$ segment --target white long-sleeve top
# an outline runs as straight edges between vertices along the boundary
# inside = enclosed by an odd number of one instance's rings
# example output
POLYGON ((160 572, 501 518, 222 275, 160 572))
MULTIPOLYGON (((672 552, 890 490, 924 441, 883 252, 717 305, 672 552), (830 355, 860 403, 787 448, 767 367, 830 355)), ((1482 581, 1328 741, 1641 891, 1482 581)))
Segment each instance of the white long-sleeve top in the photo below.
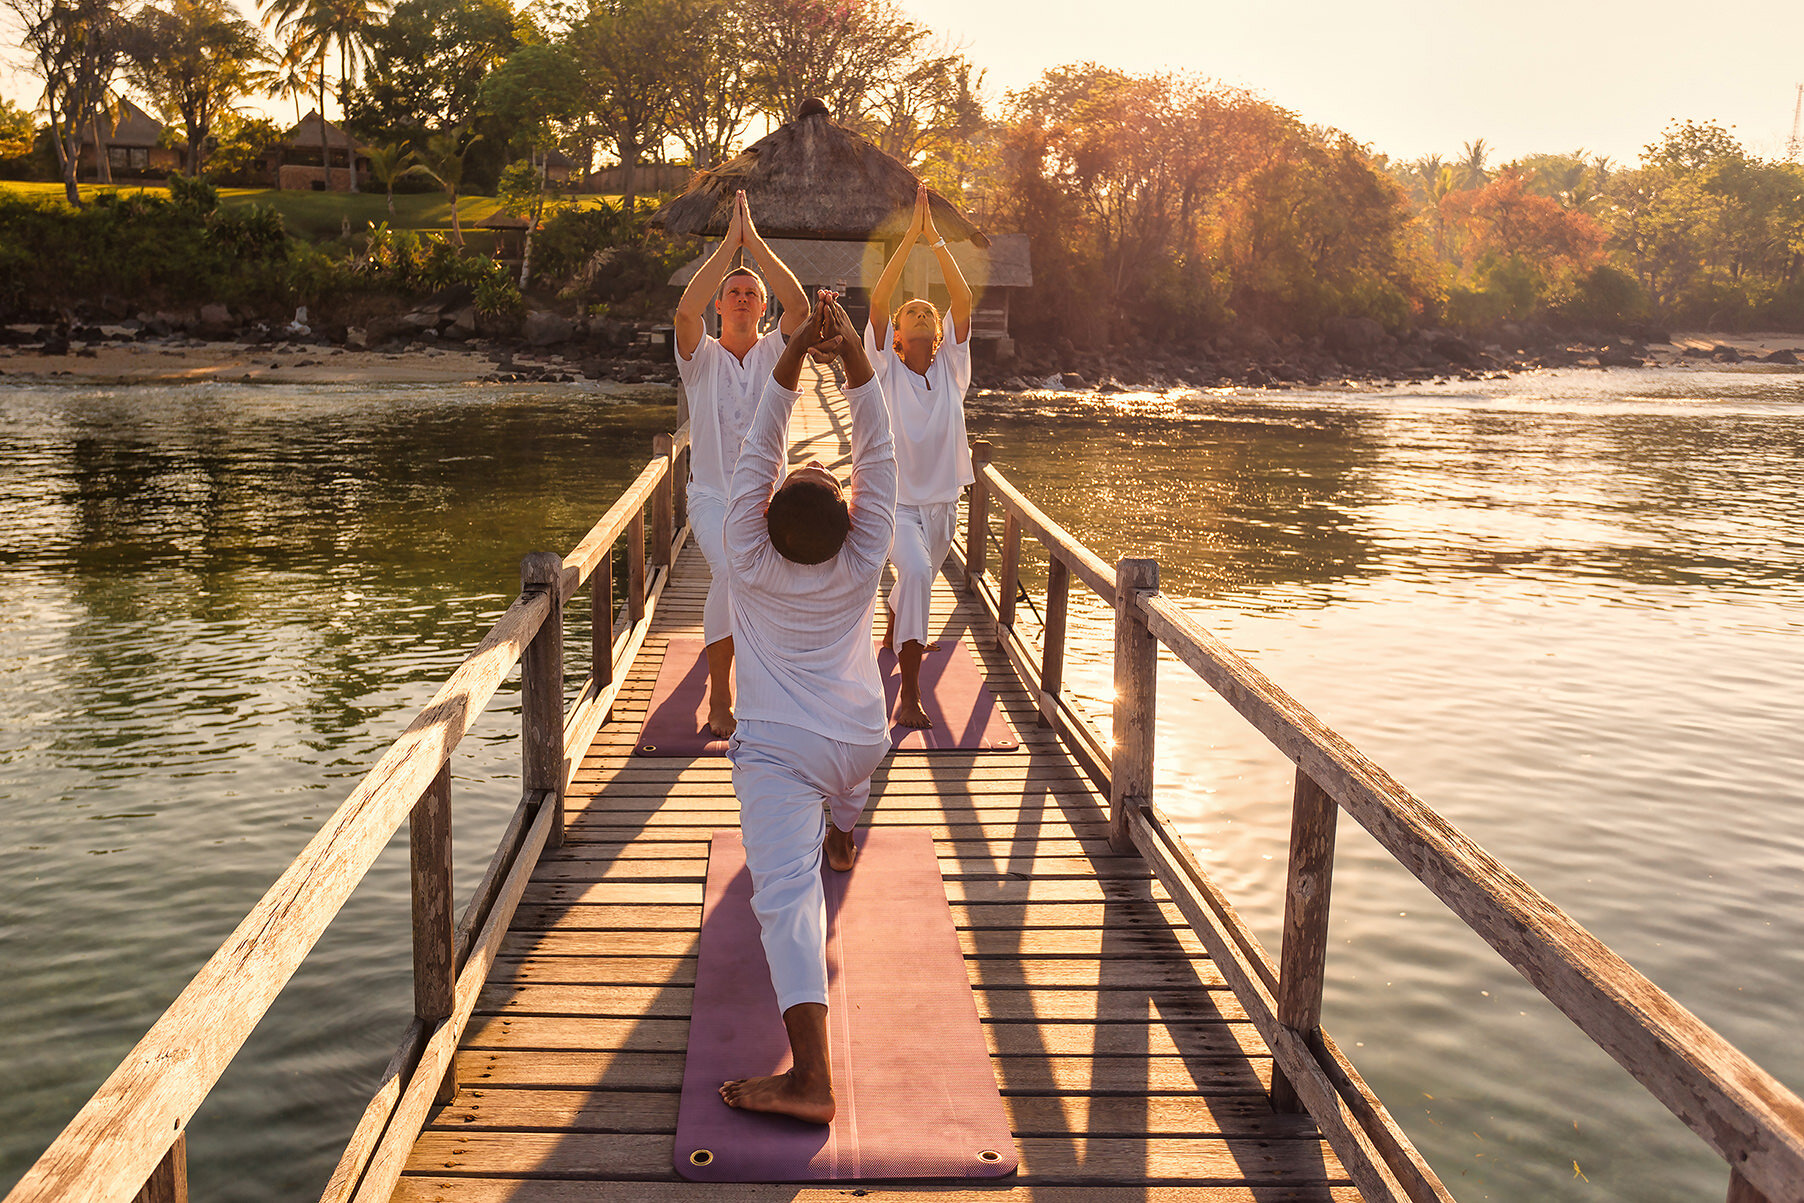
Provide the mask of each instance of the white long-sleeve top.
POLYGON ((849 391, 853 456, 849 502, 851 528, 838 554, 819 565, 802 565, 784 558, 771 543, 766 523, 766 508, 785 474, 788 421, 799 394, 771 381, 765 388, 734 468, 723 537, 730 588, 729 614, 735 654, 737 718, 787 723, 845 743, 870 743, 886 738, 890 726, 871 633, 876 593, 894 532, 897 476, 890 420, 880 381, 874 379, 849 391))
POLYGON ((718 339, 704 332, 693 354, 686 360, 678 348, 676 355, 679 376, 686 389, 690 408, 692 488, 726 501, 742 439, 750 422, 762 390, 787 342, 776 326, 758 339, 742 361, 720 343, 718 339))
POLYGON ((963 341, 956 338, 955 324, 949 316, 945 320, 945 335, 924 377, 912 371, 894 350, 892 326, 885 320, 881 332, 868 322, 864 332, 866 350, 890 406, 899 472, 898 503, 908 505, 926 505, 958 500, 964 488, 975 481, 963 405, 972 378, 970 326, 963 341))

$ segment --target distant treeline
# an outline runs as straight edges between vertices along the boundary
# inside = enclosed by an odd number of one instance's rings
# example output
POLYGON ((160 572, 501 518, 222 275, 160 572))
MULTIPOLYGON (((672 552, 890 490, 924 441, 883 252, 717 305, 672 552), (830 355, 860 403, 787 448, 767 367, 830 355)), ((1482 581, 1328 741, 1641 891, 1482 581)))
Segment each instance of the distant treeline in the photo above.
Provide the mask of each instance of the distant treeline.
POLYGON ((321 107, 335 93, 349 128, 370 146, 380 188, 422 177, 450 192, 496 192, 531 219, 549 218, 544 183, 554 151, 581 177, 611 157, 623 165, 630 205, 634 164, 673 159, 710 167, 742 149, 758 119, 787 120, 803 96, 825 97, 834 116, 908 164, 990 229, 1031 235, 1036 286, 1015 312, 1017 333, 1050 343, 1198 339, 1237 324, 1311 334, 1332 316, 1371 316, 1394 330, 1411 324, 1480 329, 1508 320, 1611 327, 1639 323, 1803 327, 1804 170, 1748 155, 1728 131, 1711 123, 1675 123, 1630 167, 1579 152, 1539 154, 1494 167, 1481 139, 1453 158, 1392 162, 1342 131, 1307 125, 1272 100, 1188 74, 1133 74, 1090 63, 1060 67, 1001 99, 985 96, 983 70, 888 0, 543 0, 517 12, 504 0, 264 0, 261 31, 218 0, 3 0, 45 85, 44 122, 0 104, 0 160, 62 172, 73 204, 76 149, 112 96, 126 89, 181 131, 185 169, 249 173, 274 127, 228 115, 248 96, 263 93, 321 107))

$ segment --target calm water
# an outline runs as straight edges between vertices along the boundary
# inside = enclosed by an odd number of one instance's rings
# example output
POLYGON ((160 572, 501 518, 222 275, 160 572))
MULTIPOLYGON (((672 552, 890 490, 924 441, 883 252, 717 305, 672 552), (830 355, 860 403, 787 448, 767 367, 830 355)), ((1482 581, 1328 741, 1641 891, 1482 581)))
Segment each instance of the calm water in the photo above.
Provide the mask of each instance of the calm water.
MULTIPOLYGON (((1187 599, 1228 642, 1789 1085, 1804 1086, 1793 999, 1804 984, 1804 748, 1794 715, 1804 669, 1804 376, 1771 373, 1573 372, 1404 393, 973 398, 971 430, 993 440, 1002 469, 1105 556, 1156 555, 1167 593, 1187 599)), ((671 410, 620 406, 580 392, 291 390, 208 388, 0 390, 0 849, 0 1065, 0 1189, 10 1186, 316 828, 516 589, 520 553, 567 548, 634 472, 671 410)), ((1349 822, 1341 825, 1326 1022, 1462 1200, 1720 1198, 1721 1164, 1349 822)), ((405 846, 388 851, 193 1124, 191 1162, 197 1200, 295 1198, 317 1192, 409 1011, 405 846)), ((1161 670, 1159 796, 1248 919, 1276 945, 1292 770, 1174 661, 1161 670)), ((460 883, 467 890, 517 795, 517 716, 495 713, 463 743, 456 769, 460 883)), ((1073 688, 1104 710, 1108 626, 1100 605, 1084 603, 1072 653, 1073 688)))

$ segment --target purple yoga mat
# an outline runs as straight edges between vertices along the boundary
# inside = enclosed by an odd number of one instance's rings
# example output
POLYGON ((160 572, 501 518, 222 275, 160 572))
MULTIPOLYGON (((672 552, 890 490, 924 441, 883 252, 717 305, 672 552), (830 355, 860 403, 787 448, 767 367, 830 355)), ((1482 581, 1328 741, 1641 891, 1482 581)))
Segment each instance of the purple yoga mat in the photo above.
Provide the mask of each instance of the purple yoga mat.
MULTIPOLYGON (((935 726, 924 730, 895 726, 891 728, 893 746, 906 751, 967 750, 1013 751, 1020 745, 970 653, 959 640, 949 640, 924 655, 921 672, 922 704, 935 726)), ((704 729, 707 710, 707 668, 701 638, 688 636, 670 639, 635 751, 639 756, 690 757, 727 754, 727 740, 715 738, 704 729)), ((877 662, 884 681, 887 709, 892 714, 901 683, 895 653, 880 649, 877 662)))
POLYGON ((750 902, 751 884, 738 831, 713 832, 690 1030, 673 1159, 677 1172, 690 1180, 714 1182, 988 1178, 1014 1173, 1017 1158, 947 903, 932 840, 922 829, 860 829, 860 855, 851 873, 835 873, 823 863, 828 913, 829 1039, 838 1115, 829 1127, 729 1108, 716 1093, 722 1081, 781 1072, 792 1063, 750 902))

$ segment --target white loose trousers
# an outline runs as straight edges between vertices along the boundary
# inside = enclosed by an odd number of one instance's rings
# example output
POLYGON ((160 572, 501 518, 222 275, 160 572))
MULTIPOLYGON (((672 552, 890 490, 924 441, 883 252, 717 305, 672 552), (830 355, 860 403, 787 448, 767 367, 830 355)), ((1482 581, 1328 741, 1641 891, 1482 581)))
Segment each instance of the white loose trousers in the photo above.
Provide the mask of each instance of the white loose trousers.
POLYGON ((703 610, 704 644, 710 646, 730 636, 729 587, 723 540, 723 529, 727 505, 725 497, 691 482, 687 491, 687 515, 695 540, 709 567, 711 579, 703 610))
POLYGON ((740 804, 743 846, 754 889, 752 900, 780 1012, 803 1002, 827 1003, 825 894, 821 876, 822 842, 826 832, 824 806, 830 809, 835 828, 851 832, 868 799, 871 775, 892 747, 889 738, 871 744, 847 744, 792 725, 765 720, 741 719, 729 744, 734 789, 740 804))
POLYGON ((897 578, 888 596, 888 604, 894 613, 893 646, 898 650, 907 642, 929 643, 933 583, 951 547, 957 530, 959 502, 955 500, 921 505, 897 504, 896 526, 889 558, 897 578))

